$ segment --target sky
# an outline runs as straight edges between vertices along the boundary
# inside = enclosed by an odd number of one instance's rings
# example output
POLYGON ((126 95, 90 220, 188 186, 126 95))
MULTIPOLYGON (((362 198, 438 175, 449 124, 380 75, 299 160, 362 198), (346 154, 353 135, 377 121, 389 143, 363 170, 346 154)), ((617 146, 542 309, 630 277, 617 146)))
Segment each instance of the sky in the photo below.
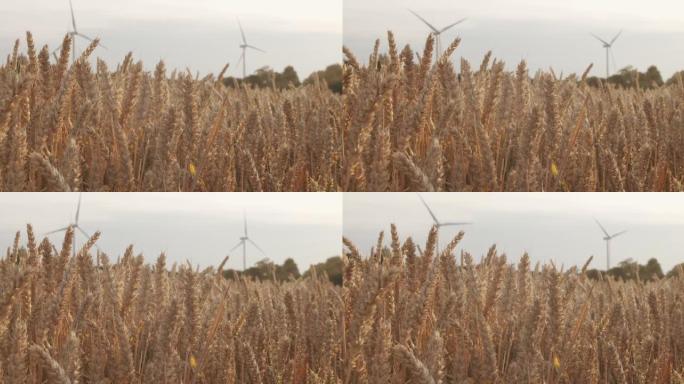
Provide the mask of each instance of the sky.
MULTIPOLYGON (((241 41, 237 18, 241 20, 249 44, 263 49, 267 53, 248 52, 248 73, 266 65, 280 71, 287 65, 293 65, 302 79, 315 71, 340 61, 340 49, 342 38, 342 0, 290 0, 286 2, 278 0, 96 0, 73 0, 78 30, 92 37, 99 37, 108 50, 100 49, 95 53, 113 67, 131 50, 135 58, 143 60, 146 69, 153 69, 160 59, 164 60, 168 68, 184 70, 188 68, 194 73, 198 71, 202 75, 219 72, 227 62, 232 63, 228 75, 242 76, 236 65, 241 53, 239 46, 241 41)), ((15 40, 20 37, 25 51, 25 31, 30 30, 39 48, 46 44, 53 48, 58 47, 71 25, 68 0, 0 1, 0 54, 4 57, 11 52, 15 40)), ((83 50, 88 42, 81 40, 77 51, 83 50)))
MULTIPOLYGON (((153 263, 161 252, 166 252, 168 264, 190 262, 201 267, 217 266, 239 241, 243 231, 243 213, 247 214, 248 236, 264 250, 268 258, 280 264, 287 258, 294 258, 302 273, 312 264, 340 254, 342 227, 342 195, 337 193, 83 193, 79 225, 90 235, 99 229, 103 234, 97 244, 113 260, 122 255, 128 245, 134 245, 135 254, 143 253, 146 261, 153 263)), ((26 240, 26 224, 31 223, 40 241, 47 232, 64 227, 73 222, 78 199, 78 193, 0 193, 0 249, 5 249, 12 244, 16 231, 22 231, 23 245, 26 240)), ((242 254, 240 248, 232 253, 226 268, 242 269, 242 254)), ((247 247, 247 266, 265 258, 254 248, 247 247)), ((63 233, 48 236, 53 243, 62 245, 63 233)), ((78 236, 78 246, 86 241, 83 236, 78 236)))
POLYGON ((493 56, 503 60, 512 71, 524 58, 532 70, 553 68, 556 73, 582 73, 590 63, 594 63, 593 75, 605 76, 605 51, 601 43, 591 37, 592 32, 607 41, 624 28, 622 36, 615 42, 613 50, 617 69, 632 65, 644 72, 649 65, 656 64, 666 79, 676 71, 684 69, 684 3, 680 0, 653 0, 646 2, 634 0, 503 0, 488 0, 456 2, 452 0, 344 0, 344 43, 361 59, 366 59, 371 52, 376 38, 381 38, 383 50, 387 48, 386 32, 391 29, 401 47, 409 42, 414 49, 422 50, 429 31, 425 25, 407 10, 412 9, 439 29, 467 16, 466 21, 445 33, 442 38, 444 48, 456 37, 462 37, 461 45, 452 57, 458 60, 463 57, 478 66, 487 51, 492 50, 493 56))
MULTIPOLYGON (((462 229, 466 235, 456 251, 467 250, 478 260, 487 253, 488 248, 495 244, 500 251, 506 253, 509 261, 517 263, 524 252, 528 252, 533 262, 553 262, 558 266, 581 266, 593 255, 592 268, 605 269, 606 259, 604 236, 594 219, 598 219, 611 234, 626 230, 625 234, 612 240, 611 249, 612 265, 629 258, 644 263, 652 257, 658 258, 665 273, 684 259, 684 194, 583 193, 424 193, 423 197, 440 221, 469 222, 474 224, 457 228, 443 227, 440 232, 440 243, 443 247, 462 229)), ((395 223, 402 241, 411 235, 423 248, 433 222, 416 193, 346 193, 344 197, 344 236, 352 240, 366 256, 376 243, 380 231, 385 231, 385 239, 389 239, 390 224, 395 223)))

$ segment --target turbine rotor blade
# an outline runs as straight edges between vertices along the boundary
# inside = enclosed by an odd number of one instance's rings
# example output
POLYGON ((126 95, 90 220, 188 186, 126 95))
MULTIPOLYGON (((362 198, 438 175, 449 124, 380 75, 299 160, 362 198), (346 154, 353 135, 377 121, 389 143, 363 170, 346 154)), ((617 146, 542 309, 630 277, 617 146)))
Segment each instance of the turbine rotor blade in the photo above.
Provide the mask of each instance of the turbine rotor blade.
POLYGON ((408 9, 412 14, 418 18, 430 28, 433 32, 437 34, 441 32, 440 31, 419 15, 417 13, 410 9, 408 9))
POLYGON ((464 18, 440 30, 439 33, 442 33, 467 20, 467 18, 464 18))
POLYGON ((256 50, 261 52, 266 53, 266 51, 251 45, 246 45, 246 47, 256 50))
POLYGON ((626 230, 619 232, 609 237, 611 237, 612 238, 610 239, 615 238, 627 232, 627 230, 626 230))
POLYGON ((606 236, 606 237, 610 237, 610 236, 607 231, 597 219, 594 219, 601 229, 606 236))
POLYGON ((619 38, 623 31, 621 29, 620 31, 611 41, 609 45, 611 45, 619 38))
MULTIPOLYGON (((76 33, 76 35, 87 40, 91 42, 95 41, 95 39, 88 36, 84 34, 80 33, 76 33)), ((97 47, 103 48, 104 49, 108 49, 107 47, 100 43, 102 42, 98 41, 97 47)))
POLYGON ((70 9, 71 13, 72 24, 73 28, 73 32, 77 32, 77 30, 75 18, 73 7, 72 0, 69 0, 70 9))
POLYGON ((238 17, 238 22, 242 38, 243 44, 247 45, 247 42, 243 28, 239 19, 238 17))
POLYGON ((81 201, 82 197, 82 193, 79 193, 79 197, 78 201, 76 214, 75 217, 75 225, 78 226, 79 219, 80 213, 81 201))
POLYGON ((267 257, 266 253, 253 241, 251 239, 247 239, 248 242, 250 243, 265 256, 267 257))
POLYGON ((92 238, 91 237, 88 233, 79 226, 77 225, 73 226, 82 234, 88 239, 92 238))
POLYGON ((54 50, 53 50, 51 54, 52 54, 55 60, 56 61, 58 62, 59 61, 59 57, 57 56, 57 52, 59 52, 61 53, 62 46, 61 44, 54 50))
MULTIPOLYGON (((85 230, 83 230, 80 226, 76 225, 75 228, 79 230, 81 233, 82 234, 89 240, 93 237, 92 236, 88 234, 85 230)), ((101 251, 100 247, 96 244, 94 244, 94 245, 98 251, 101 251)))
POLYGON ((241 240, 237 245, 230 249, 228 253, 232 252, 233 251, 238 248, 243 244, 244 240, 241 240))
POLYGON ((247 237, 248 237, 248 231, 247 227, 246 214, 243 214, 244 224, 244 236, 247 237))
POLYGON ((419 197, 421 201, 425 207, 428 211, 430 215, 433 219, 435 224, 440 225, 440 223, 433 212, 420 194, 418 194, 419 197))
POLYGON ((610 45, 611 44, 607 42, 601 38, 596 35, 592 33, 590 35, 592 36, 606 45, 610 45))
POLYGON ((66 227, 58 229, 45 233, 46 236, 52 234, 65 231, 69 229, 71 227, 69 226, 66 227))
POLYGON ((240 56, 237 62, 235 67, 238 68, 239 68, 239 67, 241 63, 244 58, 244 50, 243 52, 240 56))
POLYGON ((474 223, 470 222, 448 222, 444 223, 440 223, 440 226, 458 226, 467 225, 471 225, 474 223))
POLYGON ((56 54, 59 50, 60 52, 62 48, 62 44, 60 44, 57 48, 52 51, 52 54, 56 56, 56 54))

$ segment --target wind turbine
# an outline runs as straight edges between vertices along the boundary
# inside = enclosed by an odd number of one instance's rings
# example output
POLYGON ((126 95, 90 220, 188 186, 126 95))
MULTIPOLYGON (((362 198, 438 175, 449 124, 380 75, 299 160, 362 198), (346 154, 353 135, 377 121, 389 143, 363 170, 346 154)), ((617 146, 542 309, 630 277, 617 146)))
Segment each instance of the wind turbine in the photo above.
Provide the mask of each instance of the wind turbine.
POLYGON ((615 61, 614 56, 612 52, 612 47, 616 40, 621 36, 622 30, 609 42, 592 33, 591 35, 602 43, 604 48, 606 49, 606 80, 610 75, 610 57, 613 56, 613 65, 615 65, 615 61))
POLYGON ((253 49, 257 51, 265 53, 265 51, 252 45, 248 44, 244 31, 239 19, 238 18, 238 23, 240 30, 242 39, 242 43, 239 47, 243 50, 240 58, 238 61, 238 67, 242 60, 243 70, 243 79, 247 77, 246 60, 247 49, 253 49))
MULTIPOLYGON (((82 194, 80 192, 78 201, 77 210, 76 210, 74 222, 65 227, 51 231, 46 233, 48 235, 61 232, 65 232, 71 228, 78 230, 84 237, 85 235, 86 240, 90 239, 91 237, 79 224, 80 209, 81 207, 82 194)), ((75 256, 76 248, 75 239, 74 240, 73 253, 75 256)), ((97 249, 99 249, 96 244, 97 249)))
POLYGON ((431 29, 432 33, 436 40, 436 60, 438 60, 441 53, 441 34, 452 28, 468 19, 464 18, 453 23, 441 29, 435 27, 422 17, 414 11, 409 9, 409 13, 410 12, 419 19, 431 29))
POLYGON ((439 248, 439 230, 443 227, 456 226, 469 225, 473 223, 469 222, 443 222, 439 221, 434 213, 424 199, 419 193, 418 196, 432 218, 435 226, 437 229, 437 248, 439 248))
MULTIPOLYGON (((72 0, 69 0, 70 11, 71 13, 72 30, 67 32, 69 36, 70 35, 72 39, 72 64, 76 59, 76 37, 80 37, 91 42, 95 40, 94 39, 86 35, 79 32, 77 28, 76 23, 75 16, 73 8, 72 0)), ((62 44, 52 52, 53 56, 57 59, 56 54, 62 47, 62 44)), ((99 44, 97 45, 106 49, 103 45, 99 44)))
POLYGON ((627 232, 626 230, 610 235, 607 231, 597 219, 595 219, 596 223, 598 224, 605 236, 603 239, 606 243, 607 268, 608 271, 610 268, 610 244, 611 240, 627 232))
POLYGON ((229 253, 242 246, 243 262, 243 271, 247 270, 246 269, 246 247, 248 242, 252 245, 266 257, 266 254, 256 243, 249 238, 248 234, 246 216, 245 214, 244 219, 244 233, 240 240, 238 244, 229 251, 229 253))

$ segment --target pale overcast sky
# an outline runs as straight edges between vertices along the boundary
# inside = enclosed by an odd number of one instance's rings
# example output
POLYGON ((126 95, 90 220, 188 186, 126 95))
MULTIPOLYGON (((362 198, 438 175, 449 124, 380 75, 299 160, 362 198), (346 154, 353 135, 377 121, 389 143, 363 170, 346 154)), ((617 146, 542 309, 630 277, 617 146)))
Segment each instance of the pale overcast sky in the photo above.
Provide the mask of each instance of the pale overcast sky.
POLYGON ((487 51, 492 50, 494 56, 506 62, 509 69, 514 69, 523 57, 533 70, 552 67, 556 73, 582 73, 591 62, 595 64, 593 74, 605 76, 605 52, 601 44, 590 36, 592 32, 607 40, 624 28, 624 33, 614 45, 614 53, 618 69, 631 64, 643 71, 651 64, 657 65, 665 77, 669 77, 676 70, 684 70, 684 3, 680 0, 653 0, 646 2, 634 0, 572 0, 491 0, 469 1, 437 0, 344 0, 344 44, 351 48, 360 59, 366 59, 372 50, 375 39, 380 38, 386 50, 386 30, 392 30, 401 46, 408 43, 422 51, 428 32, 427 27, 406 9, 411 8, 439 29, 466 16, 468 20, 445 33, 442 40, 445 47, 458 35, 463 41, 453 57, 459 60, 461 56, 478 65, 487 51))
MULTIPOLYGON (((161 251, 166 251, 169 263, 189 261, 202 267, 216 266, 240 240, 243 230, 243 211, 247 213, 248 236, 263 249, 271 260, 281 263, 287 258, 294 258, 302 272, 312 264, 340 254, 342 227, 342 195, 337 193, 100 193, 83 193, 80 224, 90 235, 97 230, 103 232, 98 245, 113 259, 120 256, 129 244, 133 244, 136 254, 142 252, 148 262, 154 262, 161 251)), ((15 232, 20 229, 25 244, 25 225, 30 222, 41 241, 45 232, 64 227, 73 221, 78 198, 78 193, 0 193, 0 250, 12 245, 15 232)), ((228 267, 241 269, 242 262, 241 249, 232 252, 228 267)), ((255 248, 247 247, 248 266, 264 258, 255 248)), ((61 245, 63 234, 49 235, 52 242, 61 245)), ((77 244, 82 245, 85 239, 80 236, 77 244)))
MULTIPOLYGON (((268 52, 248 52, 248 72, 267 65, 281 71, 288 63, 294 66, 302 78, 326 66, 340 61, 340 49, 342 38, 342 0, 252 0, 248 1, 240 0, 73 0, 78 30, 93 37, 99 36, 108 50, 99 49, 96 53, 114 67, 131 50, 136 59, 142 59, 147 69, 152 69, 163 58, 169 68, 189 69, 193 72, 216 73, 229 61, 232 67, 228 74, 240 75, 236 64, 241 52, 239 46, 241 42, 237 19, 241 20, 249 43, 268 52)), ((21 38, 25 50, 25 31, 31 30, 39 48, 46 43, 55 49, 71 26, 68 0, 32 0, 10 1, 0 1, 0 52, 3 57, 11 51, 15 39, 21 38)), ((86 45, 81 39, 79 51, 86 45)))
MULTIPOLYGON (((611 244, 612 265, 629 257, 644 264, 651 257, 658 258, 665 273, 676 264, 684 262, 684 194, 576 193, 433 193, 421 194, 441 221, 473 222, 475 224, 462 227, 466 236, 457 251, 467 250, 478 259, 485 254, 491 245, 496 244, 499 250, 506 253, 510 262, 517 262, 524 251, 528 251, 533 262, 546 262, 551 260, 559 266, 581 265, 593 254, 592 268, 605 269, 606 264, 604 235, 594 221, 595 216, 611 234, 628 229, 626 234, 614 239, 611 244)), ((379 232, 385 230, 385 239, 389 239, 390 223, 396 223, 402 240, 411 235, 423 248, 432 223, 431 218, 415 193, 344 194, 344 235, 352 240, 366 254, 376 243, 379 232)), ((440 244, 445 245, 461 229, 445 227, 440 231, 440 244)))

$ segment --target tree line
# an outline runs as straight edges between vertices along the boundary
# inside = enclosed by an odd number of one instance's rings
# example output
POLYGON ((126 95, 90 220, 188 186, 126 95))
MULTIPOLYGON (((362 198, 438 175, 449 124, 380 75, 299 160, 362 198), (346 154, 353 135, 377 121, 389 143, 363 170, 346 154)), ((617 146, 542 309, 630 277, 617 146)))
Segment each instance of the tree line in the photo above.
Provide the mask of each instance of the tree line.
POLYGON ((342 93, 342 66, 339 64, 333 64, 323 70, 314 72, 301 82, 299 76, 292 66, 286 66, 282 72, 278 72, 267 66, 256 70, 255 72, 244 79, 229 77, 223 79, 224 85, 231 87, 245 83, 250 86, 260 88, 271 88, 280 90, 290 88, 294 88, 318 82, 324 82, 332 92, 338 93, 342 93))
POLYGON ((641 264, 631 259, 627 259, 621 262, 616 266, 606 271, 600 271, 596 269, 587 270, 587 275, 593 279, 600 279, 602 275, 611 277, 615 279, 627 281, 632 280, 651 281, 665 278, 684 277, 684 263, 677 264, 668 273, 663 273, 661 266, 657 259, 651 258, 645 264, 641 264))
MULTIPOLYGON (((663 86, 667 86, 684 83, 684 71, 677 72, 665 82, 657 66, 652 65, 644 72, 639 72, 636 68, 629 66, 622 69, 617 73, 609 77, 606 82, 625 88, 655 89, 663 86)), ((607 79, 596 77, 589 77, 586 82, 591 86, 597 87, 607 79)))
MULTIPOLYGON (((252 267, 243 272, 232 270, 224 270, 224 277, 230 279, 240 275, 259 280, 274 280, 280 282, 308 277, 313 274, 324 275, 332 282, 337 285, 342 285, 343 280, 344 264, 339 256, 329 258, 324 262, 313 265, 302 275, 295 261, 289 257, 283 264, 278 265, 267 259, 259 261, 252 267)), ((675 265, 669 272, 664 273, 660 264, 657 259, 651 258, 645 264, 641 264, 631 259, 626 259, 607 271, 595 269, 589 269, 585 271, 589 278, 597 280, 608 277, 618 280, 629 280, 652 281, 665 278, 684 277, 684 263, 675 265)), ((391 251, 386 247, 381 254, 389 259, 391 251)))
POLYGON ((342 259, 338 256, 328 258, 325 262, 312 265, 307 271, 301 274, 295 261, 290 258, 286 259, 281 265, 276 264, 268 259, 264 259, 258 262, 253 266, 244 271, 238 271, 230 269, 223 272, 225 278, 230 279, 241 276, 263 281, 266 280, 282 282, 302 278, 306 278, 314 274, 321 276, 326 276, 330 281, 336 285, 342 285, 344 265, 342 259))

